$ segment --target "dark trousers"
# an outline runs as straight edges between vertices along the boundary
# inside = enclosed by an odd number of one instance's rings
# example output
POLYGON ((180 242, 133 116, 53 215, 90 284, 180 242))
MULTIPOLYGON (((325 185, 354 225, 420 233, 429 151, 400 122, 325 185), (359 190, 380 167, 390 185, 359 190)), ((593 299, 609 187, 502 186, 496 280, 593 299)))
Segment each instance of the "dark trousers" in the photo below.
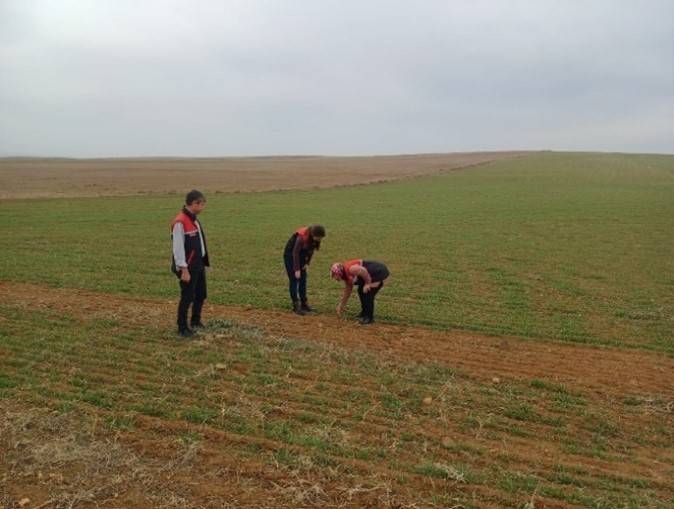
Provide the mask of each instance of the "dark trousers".
MULTIPOLYGON (((295 302, 299 300, 303 303, 307 303, 307 274, 306 270, 301 270, 300 280, 295 278, 292 255, 289 256, 284 256, 284 262, 289 281, 289 292, 291 300, 295 302), (299 299, 297 298, 299 293, 299 299)), ((300 267, 303 267, 305 262, 304 257, 300 257, 300 267)))
POLYGON ((374 318, 375 299, 376 295, 383 286, 383 282, 381 282, 379 286, 375 288, 370 288, 369 293, 364 293, 363 288, 364 285, 360 284, 358 286, 358 294, 360 299, 361 307, 361 316, 365 317, 374 318))
POLYGON ((194 325, 201 321, 201 312, 203 304, 207 297, 207 291, 205 270, 190 271, 191 278, 189 283, 179 282, 180 286, 181 294, 177 315, 177 322, 179 330, 188 329, 187 320, 188 309, 192 304, 192 314, 190 323, 194 325))

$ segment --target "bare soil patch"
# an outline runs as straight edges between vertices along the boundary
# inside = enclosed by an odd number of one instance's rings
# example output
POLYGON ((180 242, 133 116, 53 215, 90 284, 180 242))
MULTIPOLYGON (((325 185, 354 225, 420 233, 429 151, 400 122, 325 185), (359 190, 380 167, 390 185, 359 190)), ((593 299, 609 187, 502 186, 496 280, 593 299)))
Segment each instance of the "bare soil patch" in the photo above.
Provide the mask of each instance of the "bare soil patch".
MULTIPOLYGON (((349 319, 340 319, 329 314, 299 317, 285 310, 273 311, 242 307, 213 305, 206 303, 205 317, 233 319, 244 323, 262 327, 272 334, 334 343, 347 348, 382 352, 401 359, 451 365, 487 380, 509 378, 523 380, 538 378, 550 379, 574 388, 591 390, 599 396, 638 394, 662 394, 674 398, 674 387, 671 376, 674 371, 674 358, 659 353, 641 350, 610 348, 553 342, 540 342, 510 337, 492 337, 455 330, 445 331, 380 323, 364 327, 349 319)), ((169 301, 161 301, 98 293, 83 290, 46 288, 37 285, 0 282, 0 298, 7 303, 18 303, 31 308, 47 308, 71 314, 122 318, 126 322, 164 324, 168 328, 173 328, 176 303, 169 301)))
POLYGON ((362 184, 440 173, 503 159, 523 156, 531 152, 507 152, 491 152, 354 157, 293 156, 287 157, 205 158, 135 158, 99 159, 33 158, 0 158, 0 199, 63 197, 86 197, 146 194, 183 193, 194 187, 208 193, 222 193, 318 188, 362 184))
POLYGON ((116 333, 146 329, 173 331, 176 302, 0 281, 0 300, 17 312, 42 311, 75 320, 73 330, 97 320, 113 324, 112 342, 87 339, 84 351, 72 353, 65 349, 52 356, 0 343, 10 371, 29 363, 38 380, 49 381, 39 400, 29 388, 13 387, 24 398, 0 400, 0 504, 13 509, 29 497, 31 507, 183 508, 276 507, 390 507, 556 508, 601 507, 601 498, 577 498, 584 493, 602 497, 607 483, 637 497, 646 489, 652 497, 638 500, 670 500, 674 492, 669 480, 674 470, 674 455, 667 445, 674 416, 673 358, 653 352, 523 340, 385 324, 364 327, 329 315, 298 317, 288 311, 207 305, 205 318, 233 321, 265 333, 252 341, 282 342, 285 337, 324 347, 320 363, 284 373, 285 390, 273 379, 262 381, 257 391, 245 392, 235 374, 251 374, 273 359, 262 356, 257 363, 205 364, 190 356, 195 345, 212 354, 237 348, 236 336, 208 332, 189 342, 168 336, 147 344, 142 337, 118 344, 116 333), (322 372, 345 369, 331 358, 344 350, 374 357, 385 369, 415 364, 448 366, 463 373, 445 384, 414 412, 401 416, 382 411, 382 378, 375 373, 320 382, 322 372), (143 387, 148 401, 171 397, 171 407, 185 410, 218 400, 222 414, 207 422, 184 416, 165 418, 127 409, 138 395, 119 396, 118 408, 75 401, 71 411, 59 414, 55 394, 68 392, 69 377, 96 381, 100 391, 143 387), (495 400, 510 406, 509 390, 516 401, 533 380, 555 392, 557 385, 566 387, 559 397, 589 401, 582 404, 571 400, 562 420, 533 395, 528 410, 517 404, 506 410, 525 413, 504 420, 503 409, 490 406, 495 400), (221 425, 233 417, 249 423, 302 423, 308 441, 283 440, 283 433, 264 435, 221 425), (183 372, 174 376, 164 372, 163 363, 180 356, 183 372), (363 456, 340 454, 334 447, 342 444, 344 449, 360 446, 363 456), (124 370, 105 362, 122 352, 124 370), (625 412, 625 397, 640 401, 638 408, 625 412), (333 445, 317 455, 320 438, 333 445), (471 477, 471 473, 499 480, 493 483, 471 477), (52 378, 50 374, 65 371, 69 376, 52 378), (147 362, 155 354, 162 362, 147 362))

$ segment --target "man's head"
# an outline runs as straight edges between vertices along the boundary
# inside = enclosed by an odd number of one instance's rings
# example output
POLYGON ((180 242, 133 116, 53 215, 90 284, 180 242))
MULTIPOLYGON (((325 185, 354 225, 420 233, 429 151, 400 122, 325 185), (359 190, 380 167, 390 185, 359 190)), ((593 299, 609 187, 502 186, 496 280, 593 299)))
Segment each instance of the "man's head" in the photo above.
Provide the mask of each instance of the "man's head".
POLYGON ((206 204, 206 199, 204 195, 200 191, 192 189, 186 196, 185 200, 186 208, 195 214, 199 214, 202 211, 206 204))

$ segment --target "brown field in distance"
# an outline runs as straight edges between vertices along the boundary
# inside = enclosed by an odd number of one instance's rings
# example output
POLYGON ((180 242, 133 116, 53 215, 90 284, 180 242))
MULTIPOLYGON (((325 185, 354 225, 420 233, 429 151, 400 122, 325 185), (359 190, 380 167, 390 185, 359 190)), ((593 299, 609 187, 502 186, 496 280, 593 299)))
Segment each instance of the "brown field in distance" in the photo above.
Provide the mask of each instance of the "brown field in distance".
POLYGON ((206 192, 242 192, 316 188, 370 183, 433 174, 463 168, 501 159, 523 156, 532 152, 510 151, 506 152, 486 152, 354 157, 299 156, 206 158, 125 158, 91 159, 47 158, 0 158, 0 199, 63 197, 86 197, 143 194, 183 193, 187 188, 197 188, 206 192))

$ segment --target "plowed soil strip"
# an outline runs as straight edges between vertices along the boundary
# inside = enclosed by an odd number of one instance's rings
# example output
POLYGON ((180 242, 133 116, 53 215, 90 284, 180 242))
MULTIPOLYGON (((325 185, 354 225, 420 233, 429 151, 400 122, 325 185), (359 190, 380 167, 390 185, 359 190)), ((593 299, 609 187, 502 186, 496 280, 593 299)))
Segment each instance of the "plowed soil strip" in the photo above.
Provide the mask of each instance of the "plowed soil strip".
POLYGON ((539 508, 598 507, 634 496, 638 506, 664 508, 672 497, 671 408, 674 359, 654 352, 574 345, 382 324, 364 327, 327 315, 298 317, 286 311, 208 305, 206 318, 228 320, 242 325, 220 322, 192 341, 172 340, 176 302, 0 281, 0 296, 9 332, 0 345, 8 376, 3 379, 9 398, 0 399, 0 449, 10 453, 0 463, 0 504, 12 507, 25 496, 43 507, 63 507, 86 496, 101 507, 175 507, 174 501, 183 500, 182 507, 246 507, 432 507, 429 497, 439 497, 443 506, 459 506, 468 499, 475 508, 521 507, 533 498, 539 508), (13 480, 6 496, 1 489, 6 480, 13 480), (433 404, 420 402, 429 393, 433 404))
MULTIPOLYGON (((521 380, 540 379, 551 380, 599 397, 631 395, 673 397, 674 358, 655 352, 612 348, 601 348, 570 344, 499 337, 488 337, 461 331, 438 331, 418 327, 393 325, 378 323, 364 328, 351 321, 325 315, 298 317, 286 311, 265 310, 226 306, 206 305, 205 317, 232 320, 261 327, 270 334, 334 343, 347 348, 384 353, 408 361, 431 362, 458 368, 475 377, 487 380, 495 378, 521 380)), ((113 318, 122 324, 142 324, 173 329, 176 303, 171 301, 144 299, 72 289, 57 289, 35 285, 0 282, 0 296, 5 304, 54 310, 77 316, 113 318)))

